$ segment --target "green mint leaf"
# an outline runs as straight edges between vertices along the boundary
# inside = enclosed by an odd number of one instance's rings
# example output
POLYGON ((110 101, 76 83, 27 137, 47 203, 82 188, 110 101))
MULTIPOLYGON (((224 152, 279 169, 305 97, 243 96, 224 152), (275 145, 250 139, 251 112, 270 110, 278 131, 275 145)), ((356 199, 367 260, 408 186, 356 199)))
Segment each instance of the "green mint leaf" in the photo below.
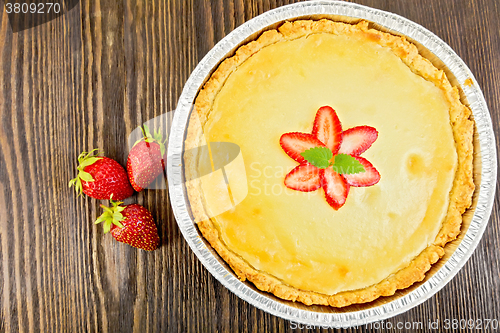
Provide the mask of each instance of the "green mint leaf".
POLYGON ((333 156, 332 152, 329 148, 325 147, 315 147, 307 150, 301 153, 301 156, 307 161, 318 168, 323 169, 327 168, 330 164, 330 160, 333 156))
POLYGON ((360 173, 365 171, 364 166, 356 159, 350 155, 344 154, 339 154, 335 156, 334 162, 332 166, 334 171, 340 174, 355 174, 360 173))

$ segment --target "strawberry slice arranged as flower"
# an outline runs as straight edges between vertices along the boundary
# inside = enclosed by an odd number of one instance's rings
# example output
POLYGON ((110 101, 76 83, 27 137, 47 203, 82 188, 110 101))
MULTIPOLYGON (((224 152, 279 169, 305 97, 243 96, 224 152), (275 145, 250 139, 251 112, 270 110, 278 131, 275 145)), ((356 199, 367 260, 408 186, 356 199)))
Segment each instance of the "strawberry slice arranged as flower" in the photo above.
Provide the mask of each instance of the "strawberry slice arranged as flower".
POLYGON ((364 187, 371 186, 375 184, 380 180, 380 176, 379 172, 375 169, 371 163, 363 157, 355 156, 354 158, 362 164, 365 170, 365 171, 360 173, 354 174, 344 174, 343 176, 348 184, 355 187, 364 187))
POLYGON ((348 155, 357 156, 361 154, 367 150, 376 140, 378 136, 378 132, 375 128, 368 126, 358 126, 347 130, 343 132, 343 139, 342 144, 340 148, 339 153, 348 154, 348 155))
POLYGON ((321 169, 321 182, 325 193, 325 197, 329 205, 333 207, 336 210, 343 206, 346 201, 349 191, 350 186, 342 176, 336 172, 331 168, 321 169))
POLYGON ((371 147, 378 137, 378 133, 375 128, 368 126, 359 126, 343 131, 341 123, 335 111, 330 106, 323 106, 318 110, 314 120, 312 134, 294 132, 283 134, 280 139, 280 144, 286 154, 301 164, 288 173, 285 178, 284 183, 288 188, 299 191, 308 192, 323 188, 326 200, 331 207, 337 210, 345 204, 351 186, 356 187, 365 187, 377 184, 381 177, 375 167, 367 160, 359 155, 371 147))
POLYGON ((325 147, 325 145, 317 138, 313 135, 304 133, 293 132, 291 133, 287 133, 282 135, 280 139, 280 144, 285 153, 292 158, 298 162, 301 163, 305 162, 305 158, 300 154, 311 148, 318 147, 325 147))
POLYGON ((318 110, 314 121, 312 134, 316 137, 323 143, 331 150, 333 154, 336 154, 340 147, 342 142, 342 128, 341 123, 335 111, 331 107, 327 106, 323 106, 318 110))
POLYGON ((296 167, 290 172, 287 175, 284 182, 287 187, 291 189, 299 191, 308 192, 315 191, 321 187, 320 176, 320 169, 308 163, 304 163, 296 167))

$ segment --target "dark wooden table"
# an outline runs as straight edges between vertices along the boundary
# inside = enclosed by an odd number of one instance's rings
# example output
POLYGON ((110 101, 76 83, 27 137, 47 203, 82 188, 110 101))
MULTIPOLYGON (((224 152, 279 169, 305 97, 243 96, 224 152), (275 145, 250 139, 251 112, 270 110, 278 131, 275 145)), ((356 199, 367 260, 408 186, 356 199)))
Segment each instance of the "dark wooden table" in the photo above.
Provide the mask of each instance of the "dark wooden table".
MULTIPOLYGON (((132 130, 149 119, 174 109, 184 84, 197 63, 216 43, 237 26, 270 9, 289 3, 285 0, 182 1, 125 0, 121 1, 83 0, 61 17, 31 29, 13 32, 4 8, 0 18, 0 332, 148 332, 159 331, 182 332, 291 331, 290 323, 254 308, 228 291, 203 268, 181 235, 173 216, 167 190, 147 190, 127 200, 147 206, 156 218, 162 243, 158 250, 148 253, 117 242, 92 223, 100 213, 99 201, 85 197, 77 198, 67 184, 75 174, 76 156, 83 150, 98 148, 124 165, 128 153, 126 140, 132 130)), ((500 128, 500 3, 496 0, 422 0, 418 1, 358 0, 359 3, 400 14, 430 29, 450 45, 469 66, 483 89, 497 134, 500 128)), ((397 323, 439 321, 442 328, 447 320, 500 320, 500 254, 499 205, 497 197, 491 219, 480 244, 467 264, 447 286, 425 303, 388 321, 396 327, 397 323)), ((361 327, 360 331, 371 331, 370 327, 361 327)))

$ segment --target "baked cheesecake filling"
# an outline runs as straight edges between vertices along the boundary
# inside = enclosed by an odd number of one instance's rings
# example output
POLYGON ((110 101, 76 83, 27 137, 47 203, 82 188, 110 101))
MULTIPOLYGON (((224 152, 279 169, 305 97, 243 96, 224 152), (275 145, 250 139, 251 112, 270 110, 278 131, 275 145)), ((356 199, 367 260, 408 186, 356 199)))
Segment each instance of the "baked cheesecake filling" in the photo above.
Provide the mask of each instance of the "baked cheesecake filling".
MULTIPOLYGON (((265 47, 245 61, 230 75, 216 97, 204 130, 207 142, 229 141, 239 145, 247 173, 248 195, 233 209, 211 219, 226 246, 253 267, 272 275, 294 288, 328 294, 363 288, 374 284, 405 267, 435 239, 446 215, 457 163, 457 155, 450 122, 449 105, 439 88, 412 72, 390 49, 361 37, 320 33, 265 47), (284 187, 283 178, 298 164, 285 154, 278 143, 281 135, 288 132, 310 132, 315 113, 322 105, 330 105, 335 109, 345 129, 361 125, 373 126, 380 132, 377 141, 363 154, 379 171, 381 179, 375 186, 361 188, 351 187, 345 205, 337 211, 330 208, 321 191, 302 193, 284 187)), ((207 186, 204 190, 204 198, 217 197, 207 186)), ((207 206, 216 201, 208 199, 207 206)))

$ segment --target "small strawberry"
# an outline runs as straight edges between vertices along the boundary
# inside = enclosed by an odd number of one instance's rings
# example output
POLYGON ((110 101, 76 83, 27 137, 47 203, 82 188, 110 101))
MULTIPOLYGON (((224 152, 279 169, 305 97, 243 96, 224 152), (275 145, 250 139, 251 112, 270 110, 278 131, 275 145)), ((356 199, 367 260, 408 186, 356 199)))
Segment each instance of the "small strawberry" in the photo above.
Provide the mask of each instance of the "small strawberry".
POLYGON ((321 187, 320 178, 320 169, 308 163, 304 163, 296 167, 286 175, 284 182, 285 186, 291 189, 306 192, 315 191, 321 187))
POLYGON ((354 156, 358 156, 367 150, 374 143, 378 136, 378 132, 375 128, 368 126, 358 126, 349 129, 343 132, 343 139, 338 153, 342 154, 346 154, 354 156))
POLYGON ((69 183, 69 187, 73 186, 79 196, 82 192, 91 197, 100 200, 110 199, 112 196, 118 200, 122 200, 129 197, 133 194, 133 190, 128 181, 126 172, 122 166, 114 160, 106 157, 95 156, 94 153, 98 149, 95 149, 90 152, 82 152, 78 158, 79 165, 77 169, 79 172, 76 178, 72 179, 69 183))
POLYGON ((333 154, 336 154, 340 147, 342 142, 342 126, 340 121, 334 109, 328 106, 323 106, 317 111, 314 122, 312 134, 315 136, 331 150, 333 154))
POLYGON ((325 145, 312 134, 294 132, 283 134, 280 139, 280 144, 285 153, 292 158, 298 162, 302 164, 305 160, 301 153, 311 148, 318 147, 325 147, 325 145))
POLYGON ((159 238, 156 225, 151 214, 147 209, 140 205, 136 204, 121 206, 122 202, 117 202, 110 200, 112 207, 100 206, 104 209, 104 213, 95 221, 95 225, 104 221, 104 233, 108 233, 111 229, 111 234, 117 241, 125 243, 137 248, 143 249, 149 251, 155 250, 159 244, 159 238))
POLYGON ((137 192, 141 191, 153 182, 164 170, 165 141, 163 141, 162 136, 159 131, 155 131, 154 138, 149 131, 148 127, 144 125, 143 133, 144 137, 136 142, 130 151, 127 161, 127 169, 129 180, 132 186, 137 192))
POLYGON ((363 172, 352 174, 344 174, 343 176, 348 184, 355 187, 364 187, 371 186, 379 182, 380 178, 380 174, 370 162, 364 158, 359 156, 352 156, 357 160, 363 165, 365 171, 363 172))
POLYGON ((321 183, 325 193, 325 197, 329 205, 336 210, 337 210, 345 204, 349 191, 350 186, 342 176, 336 172, 331 168, 327 168, 325 169, 321 169, 321 183))

